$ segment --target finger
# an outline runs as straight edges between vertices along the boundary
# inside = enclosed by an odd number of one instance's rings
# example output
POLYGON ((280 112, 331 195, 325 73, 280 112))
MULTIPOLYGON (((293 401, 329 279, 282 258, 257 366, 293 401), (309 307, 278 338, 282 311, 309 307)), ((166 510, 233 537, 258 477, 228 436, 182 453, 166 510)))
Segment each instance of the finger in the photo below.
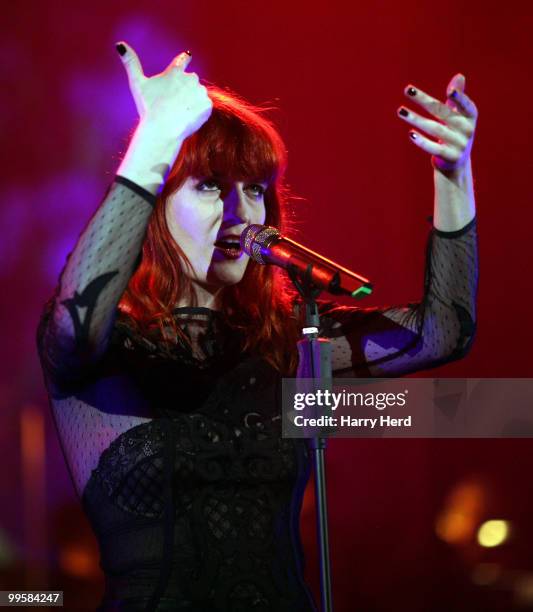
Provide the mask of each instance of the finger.
POLYGON ((172 60, 167 69, 177 69, 181 71, 185 71, 190 62, 192 58, 192 55, 190 51, 184 51, 178 55, 172 60))
POLYGON ((462 73, 456 73, 452 78, 448 84, 446 89, 448 97, 453 89, 464 92, 465 88, 465 84, 466 78, 462 73))
POLYGON ((477 119, 478 113, 477 108, 475 104, 462 90, 456 89, 452 89, 449 94, 449 98, 454 102, 458 112, 459 112, 469 118, 473 119, 477 119))
POLYGON ((429 113, 446 122, 453 112, 451 108, 421 90, 409 84, 404 90, 404 94, 425 109, 429 113))
POLYGON ((122 62, 128 75, 128 77, 131 83, 137 83, 145 78, 141 63, 135 51, 128 44, 123 41, 119 41, 116 45, 117 52, 119 53, 122 62))
POLYGON ((442 140, 461 149, 466 147, 468 140, 464 135, 439 122, 423 117, 411 111, 402 106, 398 110, 398 116, 406 122, 422 130, 431 136, 442 140))
POLYGON ((432 155, 440 157, 451 163, 456 162, 460 157, 460 153, 452 146, 445 143, 437 143, 427 138, 415 130, 411 130, 409 133, 411 140, 420 148, 432 155))
POLYGON ((450 97, 451 92, 457 90, 464 91, 465 83, 465 77, 460 73, 456 73, 452 78, 448 84, 446 88, 446 97, 447 95, 446 104, 447 106, 460 113, 460 110, 454 99, 450 97))

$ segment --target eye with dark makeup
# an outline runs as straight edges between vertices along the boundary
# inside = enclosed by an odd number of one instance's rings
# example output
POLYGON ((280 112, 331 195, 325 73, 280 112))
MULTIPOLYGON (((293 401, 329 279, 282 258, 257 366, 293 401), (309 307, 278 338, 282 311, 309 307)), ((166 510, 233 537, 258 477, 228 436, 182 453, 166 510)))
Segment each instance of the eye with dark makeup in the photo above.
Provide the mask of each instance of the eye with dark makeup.
POLYGON ((251 183, 251 184, 245 186, 245 191, 252 191, 253 194, 255 198, 259 198, 263 196, 265 194, 266 188, 263 184, 257 183, 251 183))
MULTIPOLYGON (((225 190, 226 194, 229 186, 223 185, 221 181, 214 178, 206 178, 199 180, 195 187, 197 191, 205 193, 214 193, 218 192, 223 193, 225 190)), ((265 194, 267 187, 266 183, 246 183, 242 190, 251 194, 254 199, 261 199, 265 194)))
POLYGON ((214 179, 208 179, 204 179, 199 181, 195 187, 196 190, 202 192, 209 192, 222 191, 222 188, 219 182, 214 179))

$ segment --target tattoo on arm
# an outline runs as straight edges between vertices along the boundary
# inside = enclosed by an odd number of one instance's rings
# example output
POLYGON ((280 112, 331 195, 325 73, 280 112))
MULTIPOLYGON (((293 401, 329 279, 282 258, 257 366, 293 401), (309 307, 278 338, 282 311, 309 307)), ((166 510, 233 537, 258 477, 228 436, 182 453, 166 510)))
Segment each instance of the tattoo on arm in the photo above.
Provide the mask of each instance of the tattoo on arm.
POLYGON ((77 344, 83 346, 88 342, 90 325, 97 301, 100 295, 110 280, 118 274, 118 271, 113 271, 99 276, 90 282, 81 294, 76 291, 73 297, 61 302, 68 310, 74 325, 74 331, 77 344))

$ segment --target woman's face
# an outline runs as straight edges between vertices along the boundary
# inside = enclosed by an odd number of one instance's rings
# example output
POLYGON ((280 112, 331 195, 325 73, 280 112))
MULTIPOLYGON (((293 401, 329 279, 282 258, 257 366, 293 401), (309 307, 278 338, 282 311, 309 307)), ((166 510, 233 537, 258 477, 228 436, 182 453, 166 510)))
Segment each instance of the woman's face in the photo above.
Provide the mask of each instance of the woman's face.
POLYGON ((243 277, 249 257, 240 250, 239 241, 241 233, 248 224, 265 224, 265 211, 264 194, 267 187, 267 182, 246 182, 226 180, 207 179, 188 177, 183 184, 167 201, 166 218, 171 235, 186 255, 192 266, 192 270, 186 270, 188 276, 199 285, 211 289, 217 289, 238 283, 243 277))

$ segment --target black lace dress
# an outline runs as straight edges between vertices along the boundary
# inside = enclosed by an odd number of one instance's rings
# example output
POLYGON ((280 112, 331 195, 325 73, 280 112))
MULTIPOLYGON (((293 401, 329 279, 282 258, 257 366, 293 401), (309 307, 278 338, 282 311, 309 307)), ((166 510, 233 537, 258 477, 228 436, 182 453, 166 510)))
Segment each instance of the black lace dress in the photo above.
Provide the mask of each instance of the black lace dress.
MULTIPOLYGON (((260 356, 243 352, 241 335, 228 327, 219 313, 201 308, 178 308, 174 314, 191 341, 170 346, 159 341, 157 334, 140 335, 116 307, 138 260, 154 198, 132 183, 118 176, 69 257, 55 294, 45 307, 38 333, 38 345, 55 421, 72 478, 99 543, 106 587, 100 611, 185 610, 200 612, 230 611, 311 612, 317 608, 303 579, 303 554, 299 534, 299 514, 310 467, 305 441, 281 438, 280 375, 260 356)), ((332 339, 334 374, 357 376, 399 375, 458 359, 468 351, 474 335, 477 253, 474 220, 459 232, 445 233, 432 230, 428 242, 424 296, 420 302, 399 307, 366 309, 331 306, 323 308, 322 331, 332 339)))

